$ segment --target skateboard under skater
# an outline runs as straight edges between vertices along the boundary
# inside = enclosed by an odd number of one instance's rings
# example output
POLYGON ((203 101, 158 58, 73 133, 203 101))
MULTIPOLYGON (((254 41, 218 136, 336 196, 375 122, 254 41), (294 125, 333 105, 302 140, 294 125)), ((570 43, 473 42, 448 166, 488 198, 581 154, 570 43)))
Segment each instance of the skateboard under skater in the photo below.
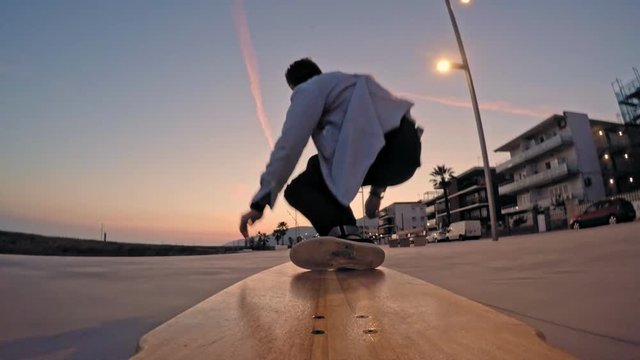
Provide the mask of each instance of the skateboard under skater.
POLYGON ((305 240, 292 247, 290 254, 291 261, 296 265, 302 268, 312 270, 337 270, 341 269, 364 270, 373 269, 379 266, 384 262, 385 256, 385 252, 378 246, 374 244, 341 239, 339 238, 326 236, 305 240))

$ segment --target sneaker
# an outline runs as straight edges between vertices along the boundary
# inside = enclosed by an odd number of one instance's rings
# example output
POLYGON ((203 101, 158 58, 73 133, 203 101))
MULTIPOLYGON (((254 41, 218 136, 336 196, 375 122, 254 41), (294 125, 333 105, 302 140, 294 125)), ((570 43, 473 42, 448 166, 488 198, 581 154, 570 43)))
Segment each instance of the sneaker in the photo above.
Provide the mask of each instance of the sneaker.
POLYGON ((303 268, 311 270, 339 270, 343 269, 360 270, 374 269, 382 264, 385 258, 385 252, 379 246, 354 239, 345 239, 327 236, 305 240, 294 246, 290 253, 290 259, 296 265, 303 268))
POLYGON ((373 240, 364 238, 362 236, 360 230, 357 226, 351 225, 342 225, 335 227, 329 232, 327 236, 334 237, 346 240, 358 242, 363 243, 367 243, 374 244, 373 240))

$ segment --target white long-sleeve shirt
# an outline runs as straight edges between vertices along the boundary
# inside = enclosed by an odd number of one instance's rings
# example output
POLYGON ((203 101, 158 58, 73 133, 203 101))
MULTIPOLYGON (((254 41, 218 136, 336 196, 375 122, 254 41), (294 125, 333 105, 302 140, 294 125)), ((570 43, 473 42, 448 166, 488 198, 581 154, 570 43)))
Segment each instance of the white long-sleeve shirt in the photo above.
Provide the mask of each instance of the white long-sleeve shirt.
POLYGON ((401 118, 407 113, 413 105, 410 101, 397 98, 375 81, 371 76, 336 72, 332 72, 316 76, 295 87, 280 137, 276 143, 266 168, 260 179, 260 188, 252 202, 258 202, 270 193, 268 205, 273 208, 277 196, 286 184, 311 136, 317 149, 321 170, 327 186, 341 204, 348 206, 356 195, 370 166, 385 143, 384 134, 399 126, 401 118))

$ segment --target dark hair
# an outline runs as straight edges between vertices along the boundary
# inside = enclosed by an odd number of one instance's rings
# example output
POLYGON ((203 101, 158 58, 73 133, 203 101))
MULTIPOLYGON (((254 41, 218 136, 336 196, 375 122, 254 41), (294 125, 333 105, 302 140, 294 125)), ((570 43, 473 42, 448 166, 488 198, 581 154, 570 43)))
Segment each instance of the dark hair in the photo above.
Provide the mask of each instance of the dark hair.
POLYGON ((293 88, 317 75, 323 74, 318 65, 309 58, 302 58, 292 63, 288 68, 285 75, 287 82, 291 88, 293 88))

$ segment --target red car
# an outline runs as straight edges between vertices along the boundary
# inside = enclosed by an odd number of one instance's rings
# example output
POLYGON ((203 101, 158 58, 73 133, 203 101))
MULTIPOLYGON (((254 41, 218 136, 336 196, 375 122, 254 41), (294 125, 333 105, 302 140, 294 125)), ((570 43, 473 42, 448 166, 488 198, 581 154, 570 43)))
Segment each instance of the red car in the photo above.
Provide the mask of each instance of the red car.
POLYGON ((636 213, 634 207, 629 201, 622 199, 612 199, 599 201, 591 205, 581 214, 571 219, 569 224, 572 229, 579 229, 585 227, 609 224, 615 224, 619 222, 634 221, 636 217, 636 213))

